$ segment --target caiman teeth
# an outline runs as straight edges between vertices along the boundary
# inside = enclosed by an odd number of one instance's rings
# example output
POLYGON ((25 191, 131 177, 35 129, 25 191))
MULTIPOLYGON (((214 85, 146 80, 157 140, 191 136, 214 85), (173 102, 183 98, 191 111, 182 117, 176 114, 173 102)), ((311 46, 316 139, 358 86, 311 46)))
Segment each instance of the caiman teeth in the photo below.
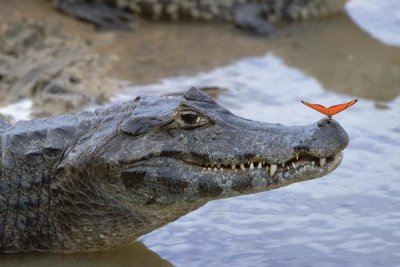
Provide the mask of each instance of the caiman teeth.
POLYGON ((240 168, 242 171, 246 171, 245 170, 244 164, 240 164, 240 168))
POLYGON ((271 164, 269 171, 270 176, 273 177, 274 173, 275 174, 277 170, 277 165, 273 164, 271 164))
POLYGON ((257 171, 265 168, 265 172, 269 174, 270 178, 277 174, 275 173, 286 172, 290 172, 297 169, 301 168, 306 165, 311 166, 317 168, 324 168, 329 162, 333 160, 335 156, 333 156, 326 158, 319 158, 308 155, 307 154, 295 153, 293 158, 285 162, 277 164, 271 164, 268 162, 260 160, 248 161, 241 163, 225 163, 221 162, 215 163, 207 163, 202 166, 203 171, 219 172, 230 171, 234 172, 247 171, 257 171))

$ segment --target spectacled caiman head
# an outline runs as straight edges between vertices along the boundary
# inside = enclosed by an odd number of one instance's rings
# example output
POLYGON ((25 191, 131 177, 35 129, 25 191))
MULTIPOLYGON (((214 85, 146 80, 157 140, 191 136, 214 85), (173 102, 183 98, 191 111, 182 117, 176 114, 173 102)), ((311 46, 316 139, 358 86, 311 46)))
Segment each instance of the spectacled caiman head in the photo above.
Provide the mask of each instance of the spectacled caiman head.
MULTIPOLYGON (((348 145, 348 136, 339 124, 331 119, 323 119, 310 125, 302 126, 287 126, 254 121, 238 117, 216 103, 213 99, 193 87, 184 96, 174 97, 137 97, 134 109, 119 107, 117 114, 112 115, 113 109, 96 111, 99 116, 108 115, 96 128, 83 135, 63 163, 68 176, 82 176, 92 190, 85 195, 102 194, 108 206, 107 212, 99 211, 109 218, 118 211, 126 215, 123 228, 132 224, 131 231, 137 236, 173 220, 212 199, 260 191, 326 175, 340 164, 342 157, 342 150, 348 145)), ((97 201, 96 205, 105 206, 97 201)), ((83 202, 94 202, 90 199, 83 202)))
POLYGON ((338 166, 342 158, 342 150, 348 145, 348 136, 339 124, 333 120, 323 119, 313 124, 305 126, 288 126, 258 122, 238 117, 219 105, 212 99, 203 93, 193 88, 182 97, 166 98, 144 98, 140 100, 137 108, 130 117, 119 126, 119 136, 110 143, 102 156, 104 160, 120 167, 119 169, 121 182, 128 188, 136 190, 144 190, 146 203, 155 203, 166 204, 184 200, 189 201, 204 196, 216 196, 234 191, 241 192, 266 189, 271 186, 315 178, 329 173, 338 166))

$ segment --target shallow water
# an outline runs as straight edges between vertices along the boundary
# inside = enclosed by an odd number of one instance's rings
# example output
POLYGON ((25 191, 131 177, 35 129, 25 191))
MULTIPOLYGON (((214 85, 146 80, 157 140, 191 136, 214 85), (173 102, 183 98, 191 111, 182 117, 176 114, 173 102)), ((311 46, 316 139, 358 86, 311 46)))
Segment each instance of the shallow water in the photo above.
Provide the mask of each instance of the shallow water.
MULTIPOLYGON (((341 165, 333 173, 321 178, 262 193, 214 201, 178 220, 139 239, 154 253, 137 243, 111 252, 61 255, 57 254, 11 255, 1 256, 0 266, 169 266, 164 259, 177 266, 400 266, 400 74, 400 48, 384 46, 385 39, 374 39, 353 25, 341 34, 333 22, 327 22, 329 34, 337 33, 340 41, 332 45, 334 38, 325 38, 326 42, 316 42, 324 39, 311 34, 303 36, 302 41, 273 49, 271 53, 256 57, 242 59, 234 63, 195 76, 166 79, 153 85, 134 86, 112 99, 114 103, 126 100, 140 94, 163 94, 181 92, 192 86, 227 88, 216 97, 220 103, 238 115, 256 120, 293 125, 310 124, 320 119, 321 115, 303 106, 299 100, 321 103, 328 106, 350 100, 356 96, 360 101, 348 110, 335 116, 349 134, 350 142, 341 165), (286 52, 295 43, 299 44, 304 58, 286 52), (318 45, 323 47, 314 58, 312 53, 318 45), (370 84, 382 85, 364 90, 370 84), (325 65, 330 62, 336 62, 330 68, 325 65), (385 80, 391 89, 386 91, 385 80), (350 38, 353 32, 358 38, 350 38), (387 100, 383 104, 376 100, 387 100), (359 40, 354 47, 354 39, 359 40), (329 90, 337 88, 336 92, 329 90)), ((347 25, 349 18, 341 17, 338 24, 347 25)), ((352 5, 347 7, 355 21, 358 17, 351 12, 352 5)), ((361 1, 351 1, 359 5, 361 1)), ((382 38, 371 33, 374 38, 382 38)))

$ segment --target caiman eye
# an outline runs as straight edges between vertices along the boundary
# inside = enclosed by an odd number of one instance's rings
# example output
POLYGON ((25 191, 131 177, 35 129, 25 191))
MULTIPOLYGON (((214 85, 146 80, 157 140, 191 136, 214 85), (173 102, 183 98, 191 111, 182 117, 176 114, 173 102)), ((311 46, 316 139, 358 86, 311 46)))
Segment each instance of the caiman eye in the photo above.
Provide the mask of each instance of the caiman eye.
POLYGON ((179 118, 179 122, 183 128, 189 128, 202 126, 208 123, 208 118, 205 117, 201 115, 195 111, 191 110, 184 110, 186 111, 181 111, 178 116, 179 118))
POLYGON ((200 122, 200 116, 198 114, 192 113, 184 113, 180 115, 181 118, 185 123, 190 124, 195 124, 199 122, 200 122))

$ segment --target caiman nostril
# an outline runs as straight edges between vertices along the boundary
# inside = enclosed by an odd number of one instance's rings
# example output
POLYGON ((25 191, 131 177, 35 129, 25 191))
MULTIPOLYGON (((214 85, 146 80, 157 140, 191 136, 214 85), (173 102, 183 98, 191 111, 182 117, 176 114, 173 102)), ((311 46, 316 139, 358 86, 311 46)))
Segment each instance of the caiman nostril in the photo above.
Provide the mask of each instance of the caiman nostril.
POLYGON ((294 151, 299 152, 305 152, 309 151, 309 148, 305 146, 296 146, 292 149, 294 149, 294 151))
POLYGON ((318 122, 318 127, 324 127, 330 124, 331 124, 331 119, 323 119, 318 122))

